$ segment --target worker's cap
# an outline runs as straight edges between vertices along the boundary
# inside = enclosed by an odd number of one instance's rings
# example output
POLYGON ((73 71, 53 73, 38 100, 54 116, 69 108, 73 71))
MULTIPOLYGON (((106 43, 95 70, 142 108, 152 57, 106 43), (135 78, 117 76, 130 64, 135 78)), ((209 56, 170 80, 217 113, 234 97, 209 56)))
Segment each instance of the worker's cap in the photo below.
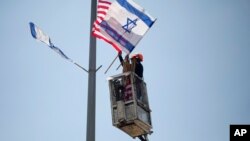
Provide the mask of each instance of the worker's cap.
POLYGON ((139 61, 143 61, 143 55, 141 53, 138 53, 134 54, 130 57, 133 58, 137 58, 141 60, 139 61))

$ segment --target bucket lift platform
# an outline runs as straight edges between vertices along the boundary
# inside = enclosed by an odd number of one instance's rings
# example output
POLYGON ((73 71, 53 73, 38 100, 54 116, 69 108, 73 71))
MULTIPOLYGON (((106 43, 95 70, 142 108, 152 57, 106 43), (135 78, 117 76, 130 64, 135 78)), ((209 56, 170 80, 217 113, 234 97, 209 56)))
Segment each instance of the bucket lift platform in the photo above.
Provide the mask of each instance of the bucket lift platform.
POLYGON ((129 135, 134 138, 139 137, 143 135, 147 136, 147 135, 152 133, 151 129, 152 129, 151 115, 151 111, 149 107, 148 97, 147 93, 146 84, 143 80, 134 73, 132 72, 128 72, 120 74, 119 74, 108 78, 109 83, 110 95, 111 104, 112 118, 112 124, 129 135))

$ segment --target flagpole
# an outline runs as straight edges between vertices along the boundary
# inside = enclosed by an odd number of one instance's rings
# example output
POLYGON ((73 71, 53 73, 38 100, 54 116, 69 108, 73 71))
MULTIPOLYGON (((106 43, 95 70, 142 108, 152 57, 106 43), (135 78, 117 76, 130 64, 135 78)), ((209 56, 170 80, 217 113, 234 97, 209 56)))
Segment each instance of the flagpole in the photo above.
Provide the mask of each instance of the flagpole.
POLYGON ((96 98, 96 40, 92 35, 92 25, 94 21, 96 18, 96 14, 97 0, 91 0, 91 9, 90 28, 90 33, 89 52, 89 66, 88 85, 88 91, 87 118, 86 140, 87 141, 95 141, 95 124, 96 98))
POLYGON ((106 75, 107 72, 113 64, 118 57, 120 55, 117 55, 113 61, 111 63, 105 72, 106 75))

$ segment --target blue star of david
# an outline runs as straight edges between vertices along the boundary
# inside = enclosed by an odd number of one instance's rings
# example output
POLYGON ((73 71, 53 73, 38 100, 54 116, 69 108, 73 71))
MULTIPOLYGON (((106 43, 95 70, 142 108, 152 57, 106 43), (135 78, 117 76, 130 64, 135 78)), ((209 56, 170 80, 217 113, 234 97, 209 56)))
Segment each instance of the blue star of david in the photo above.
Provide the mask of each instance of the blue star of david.
POLYGON ((123 26, 122 27, 126 32, 130 33, 133 28, 137 26, 136 22, 137 22, 138 19, 132 20, 129 18, 127 18, 127 24, 126 24, 123 26))

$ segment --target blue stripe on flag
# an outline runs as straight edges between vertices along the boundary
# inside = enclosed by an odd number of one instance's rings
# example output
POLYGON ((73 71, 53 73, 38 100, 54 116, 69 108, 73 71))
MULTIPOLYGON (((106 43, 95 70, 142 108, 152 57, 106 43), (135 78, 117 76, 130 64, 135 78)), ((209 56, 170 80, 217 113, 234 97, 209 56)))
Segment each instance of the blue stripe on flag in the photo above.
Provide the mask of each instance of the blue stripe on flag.
POLYGON ((72 60, 66 56, 59 48, 54 46, 53 44, 52 46, 48 46, 60 55, 62 55, 60 56, 70 61, 72 60))
POLYGON ((102 21, 100 24, 100 25, 106 33, 110 35, 113 39, 119 43, 124 47, 130 52, 132 52, 132 50, 136 47, 129 42, 129 41, 122 37, 122 35, 121 35, 109 25, 106 21, 102 21))
POLYGON ((128 0, 117 0, 118 3, 127 10, 132 13, 139 17, 148 27, 151 27, 153 25, 154 21, 152 21, 150 17, 141 11, 140 11, 133 6, 128 2, 126 1, 128 0))
POLYGON ((35 26, 34 23, 30 22, 29 24, 30 24, 31 33, 34 38, 36 38, 36 34, 37 35, 35 30, 35 26))

